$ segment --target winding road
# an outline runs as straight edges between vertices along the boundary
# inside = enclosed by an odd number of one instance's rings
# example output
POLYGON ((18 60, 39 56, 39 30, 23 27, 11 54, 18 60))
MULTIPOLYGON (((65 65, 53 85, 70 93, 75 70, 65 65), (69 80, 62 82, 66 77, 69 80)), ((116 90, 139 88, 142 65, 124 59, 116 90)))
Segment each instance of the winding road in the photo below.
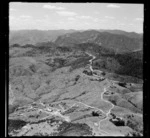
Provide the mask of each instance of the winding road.
MULTIPOLYGON (((101 101, 107 102, 106 103, 110 104, 110 107, 107 112, 104 112, 103 110, 93 106, 88 105, 82 102, 76 101, 77 102, 72 105, 72 106, 65 110, 63 108, 61 105, 59 105, 61 109, 62 110, 47 106, 40 101, 38 104, 33 102, 32 105, 25 106, 21 107, 19 107, 15 110, 17 113, 17 110, 24 110, 20 113, 26 113, 27 110, 33 109, 37 110, 38 107, 39 108, 41 109, 38 109, 38 113, 40 111, 48 113, 49 115, 53 115, 62 117, 63 118, 68 122, 70 122, 71 121, 69 116, 65 116, 61 114, 61 111, 63 111, 63 112, 71 108, 77 104, 78 103, 79 103, 87 107, 93 108, 98 110, 107 116, 105 118, 100 120, 98 124, 99 124, 99 131, 102 135, 107 136, 111 136, 113 135, 101 129, 101 123, 106 120, 109 119, 109 116, 111 112, 115 105, 110 102, 107 100, 105 100, 103 96, 105 92, 106 92, 109 87, 108 85, 108 87, 104 87, 103 93, 102 91, 101 93, 101 97, 100 95, 101 101)), ((89 53, 85 53, 89 56, 93 58, 89 60, 89 66, 90 70, 95 77, 99 78, 101 76, 99 76, 95 74, 94 75, 94 71, 103 72, 99 70, 94 70, 92 66, 93 60, 97 57, 89 53)), ((118 82, 119 81, 114 81, 106 79, 104 79, 112 83, 113 86, 114 82, 118 82)), ((42 120, 47 118, 50 116, 45 116, 47 117, 42 118, 42 120)), ((19 114, 24 116, 26 115, 23 114, 19 114)), ((11 84, 10 86, 10 92, 11 90, 11 84)), ((13 101, 12 102, 13 104, 13 101)))
MULTIPOLYGON (((104 133, 109 135, 109 133, 105 131, 100 128, 101 124, 100 123, 103 121, 108 119, 109 117, 109 113, 110 115, 111 111, 114 107, 114 105, 110 102, 106 100, 103 98, 103 94, 107 91, 107 88, 104 88, 104 90, 101 94, 101 100, 102 100, 112 105, 111 106, 111 107, 106 114, 106 118, 104 118, 104 119, 99 121, 99 127, 99 131, 104 132, 104 133)), ((93 71, 92 64, 93 61, 96 57, 95 56, 88 53, 85 54, 89 54, 87 55, 92 56, 92 59, 89 60, 90 64, 90 69, 92 72, 93 74, 94 69, 93 71)), ((98 108, 98 109, 104 113, 104 111, 98 108)), ((95 75, 93 76, 100 77, 96 75, 95 75)), ((91 107, 90 105, 89 107, 91 107)), ((85 105, 85 104, 84 103, 84 105, 85 105)), ((86 106, 87 106, 87 105, 86 104, 86 106)), ((94 106, 94 108, 95 108, 95 107, 94 106)))
MULTIPOLYGON (((98 110, 105 114, 106 116, 107 117, 99 121, 99 130, 103 135, 110 136, 110 135, 109 133, 105 131, 100 128, 101 124, 101 122, 108 119, 109 117, 109 113, 110 115, 111 111, 114 107, 114 105, 110 102, 106 100, 103 98, 103 94, 107 91, 107 88, 104 88, 104 90, 101 94, 101 100, 110 104, 111 106, 111 108, 107 111, 109 112, 104 112, 103 110, 93 106, 88 105, 82 102, 79 102, 79 101, 74 104, 69 108, 65 110, 62 108, 63 111, 65 111, 71 108, 77 104, 78 103, 79 103, 87 107, 93 108, 98 110)), ((52 113, 52 109, 54 108, 47 107, 44 111, 44 112, 58 116, 60 116, 66 120, 68 122, 70 122, 71 121, 69 117, 70 116, 65 116, 61 115, 60 111, 53 111, 52 113)), ((92 67, 92 63, 93 61, 96 57, 88 53, 86 53, 90 56, 92 56, 92 59, 89 60, 90 64, 89 63, 90 67, 90 70, 93 72, 94 72, 93 68, 92 67)), ((93 73, 93 76, 98 77, 100 76, 96 75, 93 73)), ((45 119, 49 117, 48 116, 44 118, 41 119, 45 119)), ((42 104, 44 106, 41 102, 39 103, 42 104)))

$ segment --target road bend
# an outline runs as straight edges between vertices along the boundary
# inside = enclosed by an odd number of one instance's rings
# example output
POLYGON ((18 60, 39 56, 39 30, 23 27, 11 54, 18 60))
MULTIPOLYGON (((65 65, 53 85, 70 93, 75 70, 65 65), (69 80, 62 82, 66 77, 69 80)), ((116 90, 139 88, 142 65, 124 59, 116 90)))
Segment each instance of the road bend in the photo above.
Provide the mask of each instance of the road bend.
MULTIPOLYGON (((99 131, 103 132, 104 134, 109 135, 109 133, 105 131, 100 128, 101 126, 101 122, 107 120, 109 117, 109 113, 110 115, 111 111, 114 107, 114 105, 110 102, 106 100, 103 98, 103 94, 106 92, 108 87, 106 88, 104 88, 104 90, 101 94, 101 100, 106 102, 110 104, 111 106, 111 107, 108 111, 107 113, 106 113, 102 110, 98 108, 98 109, 107 115, 105 116, 107 117, 99 121, 99 131)), ((92 59, 89 60, 90 64, 90 69, 92 72, 93 74, 94 69, 93 71, 92 64, 93 61, 96 57, 95 56, 90 54, 91 53, 85 53, 88 54, 90 56, 92 56, 92 59)), ((99 77, 98 75, 94 75, 94 76, 99 77)), ((91 107, 90 105, 89 107, 91 107)), ((84 103, 84 105, 85 105, 85 104, 84 103)))

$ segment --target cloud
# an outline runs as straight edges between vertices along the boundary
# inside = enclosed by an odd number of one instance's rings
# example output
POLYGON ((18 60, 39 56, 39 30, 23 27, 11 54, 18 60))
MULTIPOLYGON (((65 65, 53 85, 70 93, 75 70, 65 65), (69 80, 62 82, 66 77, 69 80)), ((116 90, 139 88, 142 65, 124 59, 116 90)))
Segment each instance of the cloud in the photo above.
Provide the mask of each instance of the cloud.
POLYGON ((100 20, 97 18, 96 18, 92 21, 97 22, 100 20))
POLYGON ((110 19, 114 19, 114 17, 110 16, 105 16, 105 18, 110 19))
POLYGON ((86 25, 90 25, 91 24, 87 22, 83 23, 86 25))
POLYGON ((16 9, 12 8, 8 9, 11 11, 18 11, 16 9))
POLYGON ((120 23, 117 25, 124 26, 126 25, 124 23, 120 23))
POLYGON ((26 20, 27 21, 32 19, 32 17, 28 15, 22 15, 18 17, 18 20, 26 20))
POLYGON ((30 18, 32 17, 28 15, 21 15, 20 18, 27 18, 25 19, 30 18))
POLYGON ((129 24, 130 26, 134 26, 134 24, 132 23, 129 24))
POLYGON ((99 14, 101 12, 95 11, 94 14, 99 14))
POLYGON ((77 20, 76 19, 72 17, 69 17, 68 20, 73 21, 77 20))
POLYGON ((43 8, 44 8, 52 10, 65 10, 65 8, 63 7, 54 6, 49 4, 50 5, 44 5, 43 8))
POLYGON ((139 21, 143 21, 143 18, 137 18, 134 20, 139 21))
POLYGON ((12 21, 13 22, 17 19, 13 16, 9 15, 9 25, 12 21))
POLYGON ((91 19, 93 17, 89 16, 77 16, 77 18, 82 19, 91 19))
POLYGON ((62 16, 73 16, 77 15, 77 13, 69 11, 57 11, 58 14, 62 16))
POLYGON ((108 4, 107 7, 110 8, 120 8, 120 6, 113 4, 108 4))

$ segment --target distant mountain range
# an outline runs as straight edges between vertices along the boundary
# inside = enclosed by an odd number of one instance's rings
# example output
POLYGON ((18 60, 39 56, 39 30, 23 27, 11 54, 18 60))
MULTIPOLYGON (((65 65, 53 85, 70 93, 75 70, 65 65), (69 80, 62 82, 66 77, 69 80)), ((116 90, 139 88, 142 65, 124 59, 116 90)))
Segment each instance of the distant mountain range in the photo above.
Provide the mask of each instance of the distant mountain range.
MULTIPOLYGON (((83 52, 83 53, 87 52, 91 53, 97 57, 94 64, 95 68, 102 69, 115 73, 123 75, 127 75, 135 77, 142 78, 143 56, 143 37, 141 34, 133 33, 129 33, 124 31, 118 30, 105 30, 89 30, 85 31, 81 30, 80 31, 72 30, 56 30, 58 31, 53 30, 49 31, 29 30, 23 31, 16 31, 10 32, 10 50, 14 49, 24 48, 30 50, 26 52, 24 56, 32 57, 36 55, 49 53, 53 51, 57 51, 57 53, 69 52, 74 51, 78 53, 83 52)), ((64 59, 65 66, 70 64, 64 59)), ((86 62, 80 60, 81 64, 86 62)), ((14 55, 16 53, 15 49, 14 51, 14 55)))
MULTIPOLYGON (((135 34, 134 36, 133 32, 131 36, 131 33, 124 33, 120 34, 119 35, 119 31, 117 35, 115 30, 114 34, 113 32, 112 34, 112 30, 110 34, 107 30, 107 32, 101 32, 94 30, 89 30, 81 32, 76 32, 64 35, 58 37, 55 42, 57 45, 64 46, 72 46, 75 44, 88 43, 86 42, 93 43, 97 44, 103 47, 111 49, 116 50, 116 52, 129 52, 137 50, 141 50, 143 46, 143 39, 141 35, 135 34)), ((121 33, 121 30, 120 32, 121 33)))
POLYGON ((63 35, 67 33, 72 33, 76 31, 74 30, 50 30, 46 31, 40 30, 21 30, 17 31, 10 31, 9 36, 9 45, 17 44, 22 45, 31 44, 35 44, 39 43, 44 42, 54 41, 58 36, 63 35))
POLYGON ((143 34, 142 33, 128 32, 121 30, 104 30, 102 29, 97 31, 104 32, 108 32, 114 34, 119 34, 127 36, 133 38, 142 38, 143 34))
POLYGON ((54 42, 56 45, 61 46, 73 46, 77 44, 86 43, 92 43, 100 45, 100 46, 114 50, 117 52, 129 52, 133 51, 142 50, 143 48, 143 35, 141 34, 136 33, 132 32, 127 32, 120 30, 73 30, 50 30, 46 31, 38 30, 22 30, 18 31, 10 31, 9 40, 9 45, 17 44, 22 45, 30 44, 37 45, 40 43, 54 42))

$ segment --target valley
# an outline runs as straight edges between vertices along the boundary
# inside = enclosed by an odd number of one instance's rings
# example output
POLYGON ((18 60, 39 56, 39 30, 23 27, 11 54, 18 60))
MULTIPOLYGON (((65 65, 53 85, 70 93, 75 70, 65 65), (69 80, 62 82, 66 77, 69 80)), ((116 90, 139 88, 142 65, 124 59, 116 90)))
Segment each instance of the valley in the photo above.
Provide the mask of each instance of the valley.
POLYGON ((142 39, 141 35, 128 33, 118 34, 123 32, 103 32, 92 30, 75 32, 71 30, 69 33, 65 32, 66 34, 62 33, 56 37, 55 34, 52 41, 44 41, 28 43, 25 38, 28 36, 26 35, 20 39, 16 34, 17 38, 14 43, 11 41, 9 48, 9 107, 8 130, 9 136, 143 136, 143 66, 143 60, 142 39))

